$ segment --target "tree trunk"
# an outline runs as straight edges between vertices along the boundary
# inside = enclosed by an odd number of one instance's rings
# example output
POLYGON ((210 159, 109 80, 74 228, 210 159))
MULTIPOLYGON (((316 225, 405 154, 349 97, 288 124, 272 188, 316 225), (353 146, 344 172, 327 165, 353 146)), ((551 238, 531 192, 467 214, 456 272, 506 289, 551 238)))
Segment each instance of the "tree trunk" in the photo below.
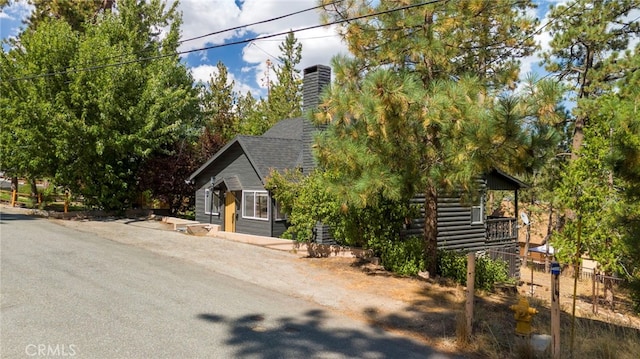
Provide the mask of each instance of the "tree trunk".
POLYGON ((31 197, 33 205, 34 207, 38 202, 38 190, 37 186, 36 181, 35 179, 29 179, 29 181, 31 192, 31 197))
POLYGON ((425 212, 424 223, 424 238, 425 250, 424 257, 426 261, 426 269, 432 277, 436 274, 437 266, 437 238, 438 234, 437 221, 437 192, 435 187, 430 180, 425 189, 425 201, 424 208, 425 212))
POLYGON ((614 303, 613 280, 611 279, 612 273, 608 271, 603 274, 605 274, 603 282, 604 290, 604 297, 605 303, 607 303, 613 311, 615 309, 614 304, 614 303))
POLYGON ((584 139, 584 128, 586 124, 586 118, 582 117, 576 119, 575 123, 575 127, 573 137, 571 155, 571 161, 578 159, 578 152, 582 146, 584 139))

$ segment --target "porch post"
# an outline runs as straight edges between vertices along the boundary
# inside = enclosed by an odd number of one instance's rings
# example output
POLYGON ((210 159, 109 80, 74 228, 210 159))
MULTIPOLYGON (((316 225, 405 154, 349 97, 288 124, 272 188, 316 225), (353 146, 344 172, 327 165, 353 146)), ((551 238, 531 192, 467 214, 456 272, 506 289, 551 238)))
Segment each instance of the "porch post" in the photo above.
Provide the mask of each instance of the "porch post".
MULTIPOLYGON (((518 190, 516 187, 515 192, 514 200, 515 202, 515 215, 514 213, 515 221, 515 227, 516 225, 515 231, 516 238, 516 243, 519 247, 518 240, 518 220, 519 216, 518 207, 518 190)), ((525 255, 526 257, 526 252, 525 255)))

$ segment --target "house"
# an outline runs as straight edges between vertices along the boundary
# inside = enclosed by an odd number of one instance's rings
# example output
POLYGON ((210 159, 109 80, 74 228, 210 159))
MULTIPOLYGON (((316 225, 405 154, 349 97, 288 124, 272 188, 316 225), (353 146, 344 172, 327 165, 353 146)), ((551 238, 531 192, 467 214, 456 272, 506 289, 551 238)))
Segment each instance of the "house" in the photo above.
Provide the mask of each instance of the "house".
MULTIPOLYGON (((196 186, 196 220, 203 223, 219 224, 224 231, 279 237, 286 229, 286 221, 271 193, 265 189, 266 179, 271 170, 299 169, 308 174, 315 166, 311 150, 314 132, 322 130, 303 118, 281 120, 261 136, 237 136, 189 177, 196 186)), ((450 249, 481 250, 489 248, 499 248, 513 252, 517 251, 517 223, 515 217, 491 217, 486 215, 484 200, 473 206, 461 204, 459 196, 440 195, 438 202, 438 242, 440 247, 450 249)), ((321 92, 330 82, 330 68, 321 64, 304 69, 303 88, 303 111, 307 112, 317 108, 321 92)), ((517 191, 527 185, 499 170, 494 170, 481 177, 481 191, 513 191, 517 210, 517 191)), ((333 243, 329 228, 319 223, 315 229, 315 241, 319 243, 333 243)), ((406 230, 407 235, 422 235, 423 215, 411 223, 406 230)), ((415 202, 419 203, 421 199, 416 197, 415 202)))
MULTIPOLYGON (((439 193, 437 204, 438 213, 437 217, 438 225, 438 248, 454 250, 480 251, 490 249, 516 254, 518 250, 518 225, 515 213, 518 213, 518 191, 528 186, 516 178, 498 169, 493 169, 479 178, 479 188, 482 194, 476 204, 465 204, 458 195, 453 194, 439 193), (513 216, 501 214, 486 214, 486 196, 491 191, 507 191, 513 194, 515 208, 513 216)), ((405 230, 404 235, 422 236, 424 228, 424 211, 422 207, 419 216, 411 221, 405 230)), ((419 205, 424 203, 424 197, 418 195, 411 201, 419 205)))
MULTIPOLYGON (((270 191, 265 190, 266 179, 271 170, 283 171, 287 169, 300 169, 307 174, 314 166, 311 150, 313 132, 318 129, 304 118, 294 118, 281 120, 261 136, 237 136, 187 178, 196 185, 196 221, 220 225, 223 231, 244 233, 265 236, 279 237, 286 229, 286 221, 270 191)), ((330 67, 317 65, 304 69, 303 88, 303 111, 307 111, 317 108, 321 92, 330 82, 330 67)), ((319 226, 322 234, 323 226, 319 226)), ((324 233, 329 233, 325 228, 324 233)))

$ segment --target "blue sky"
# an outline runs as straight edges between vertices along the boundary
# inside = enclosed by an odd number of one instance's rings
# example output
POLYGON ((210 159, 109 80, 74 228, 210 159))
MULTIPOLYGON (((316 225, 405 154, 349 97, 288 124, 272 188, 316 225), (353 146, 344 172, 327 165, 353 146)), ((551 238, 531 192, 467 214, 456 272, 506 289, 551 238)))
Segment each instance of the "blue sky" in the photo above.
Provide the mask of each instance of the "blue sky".
MULTIPOLYGON (((182 39, 190 38, 295 12, 317 6, 317 0, 181 0, 179 7, 183 14, 182 39)), ((267 67, 266 60, 276 61, 275 57, 279 55, 278 45, 283 42, 284 36, 255 41, 250 43, 190 53, 182 59, 191 69, 196 80, 208 80, 218 61, 222 61, 229 69, 237 91, 245 92, 250 91, 256 95, 264 95, 266 91, 261 83, 267 67)), ((320 23, 319 12, 309 11, 291 17, 222 34, 184 43, 179 50, 189 50, 272 34, 310 26, 320 23)), ((333 28, 321 28, 297 33, 296 36, 303 46, 301 69, 316 64, 327 64, 335 54, 348 52, 333 28)), ((21 21, 32 11, 26 3, 18 1, 0 13, 0 34, 2 38, 17 35, 22 26, 21 21)))
MULTIPOLYGON (((183 14, 182 39, 190 38, 237 26, 256 22, 314 7, 318 0, 181 0, 179 7, 183 14)), ((197 80, 208 80, 213 72, 218 61, 222 61, 229 69, 231 78, 235 81, 236 90, 242 92, 250 91, 255 95, 264 95, 266 91, 261 81, 265 76, 267 58, 274 62, 279 54, 278 46, 283 40, 284 36, 254 41, 250 43, 194 52, 184 56, 183 60, 188 66, 197 80)), ((189 50, 288 31, 319 24, 319 12, 309 11, 291 17, 222 34, 184 43, 179 50, 189 50)), ((332 57, 340 53, 347 54, 348 50, 335 32, 335 28, 320 28, 296 33, 296 36, 303 46, 302 60, 299 69, 316 64, 329 64, 332 57)), ((21 22, 31 11, 26 3, 18 1, 0 13, 0 34, 2 38, 17 35, 22 26, 21 22)), ((538 9, 529 15, 539 17, 542 25, 550 4, 564 3, 564 0, 554 1, 533 1, 538 4, 538 9)), ((542 71, 537 64, 540 58, 530 57, 522 61, 521 73, 542 71)), ((544 49, 550 38, 547 32, 543 31, 536 39, 544 49)))

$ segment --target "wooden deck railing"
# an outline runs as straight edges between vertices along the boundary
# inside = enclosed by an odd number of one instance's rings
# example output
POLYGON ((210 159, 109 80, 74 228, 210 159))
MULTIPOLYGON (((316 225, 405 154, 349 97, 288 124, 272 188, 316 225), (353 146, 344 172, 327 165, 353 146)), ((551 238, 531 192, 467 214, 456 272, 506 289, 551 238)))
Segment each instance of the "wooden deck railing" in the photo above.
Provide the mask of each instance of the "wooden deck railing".
POLYGON ((502 241, 506 240, 517 239, 517 225, 516 218, 506 217, 488 217, 486 223, 486 232, 488 242, 493 241, 502 241))

